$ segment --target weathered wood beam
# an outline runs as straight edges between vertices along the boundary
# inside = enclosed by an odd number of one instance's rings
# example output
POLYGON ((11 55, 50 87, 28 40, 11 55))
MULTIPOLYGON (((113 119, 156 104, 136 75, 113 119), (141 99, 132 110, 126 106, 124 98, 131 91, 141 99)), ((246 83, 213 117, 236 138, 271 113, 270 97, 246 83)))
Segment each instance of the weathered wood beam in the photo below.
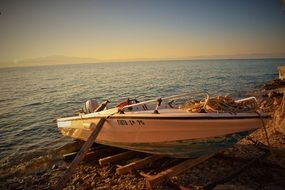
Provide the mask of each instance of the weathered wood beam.
POLYGON ((150 188, 155 184, 159 182, 160 182, 166 178, 168 178, 179 174, 201 163, 209 159, 215 155, 213 154, 205 156, 193 159, 189 159, 181 163, 163 171, 155 175, 150 175, 142 173, 140 174, 146 178, 146 185, 150 188))
POLYGON ((95 151, 88 152, 86 155, 86 160, 90 160, 99 159, 107 156, 112 154, 116 154, 124 151, 125 150, 113 147, 108 147, 95 151))
POLYGON ((133 151, 127 151, 125 152, 124 152, 114 155, 99 159, 99 163, 101 166, 106 165, 106 164, 115 162, 121 160, 121 159, 125 159, 130 157, 136 154, 138 154, 137 152, 133 151))
MULTIPOLYGON (((122 152, 122 149, 120 149, 113 147, 109 147, 105 146, 107 147, 101 147, 97 149, 90 149, 89 152, 87 152, 84 159, 88 159, 86 160, 92 159, 101 158, 108 155, 108 154, 122 152)), ((73 152, 63 155, 63 157, 64 161, 69 162, 73 160, 77 154, 79 152, 73 152)))
POLYGON ((116 173, 120 175, 130 172, 132 170, 141 168, 146 165, 159 159, 160 158, 162 157, 158 155, 152 155, 147 157, 146 157, 142 159, 135 161, 123 166, 119 166, 116 170, 116 173))

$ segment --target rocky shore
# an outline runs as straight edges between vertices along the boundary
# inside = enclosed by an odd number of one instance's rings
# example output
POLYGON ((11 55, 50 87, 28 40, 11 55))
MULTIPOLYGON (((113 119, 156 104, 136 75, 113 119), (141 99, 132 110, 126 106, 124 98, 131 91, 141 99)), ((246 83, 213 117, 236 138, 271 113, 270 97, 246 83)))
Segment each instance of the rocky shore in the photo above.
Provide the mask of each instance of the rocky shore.
MULTIPOLYGON (((259 110, 271 114, 272 120, 266 124, 266 130, 263 128, 257 130, 248 137, 243 139, 234 146, 222 152, 229 158, 216 156, 196 166, 153 187, 155 189, 221 189, 241 189, 245 190, 250 189, 285 189, 285 122, 284 117, 285 113, 285 99, 284 92, 285 82, 277 79, 264 85, 257 95, 259 102, 259 110), (260 149, 255 146, 254 142, 260 142, 267 146, 267 155, 261 157, 266 151, 260 149), (237 171, 241 172, 232 176, 230 175, 237 171)), ((53 189, 56 183, 66 169, 68 163, 63 161, 61 154, 57 154, 32 160, 28 163, 0 171, 0 189, 53 189)), ((99 165, 97 159, 86 159, 80 163, 65 189, 105 189, 147 189, 145 179, 136 170, 129 174, 117 175, 115 172, 116 165, 108 165, 103 167, 99 165)), ((153 164, 158 166, 150 166, 157 169, 160 166, 168 165, 177 160, 165 158, 158 162, 153 164)))

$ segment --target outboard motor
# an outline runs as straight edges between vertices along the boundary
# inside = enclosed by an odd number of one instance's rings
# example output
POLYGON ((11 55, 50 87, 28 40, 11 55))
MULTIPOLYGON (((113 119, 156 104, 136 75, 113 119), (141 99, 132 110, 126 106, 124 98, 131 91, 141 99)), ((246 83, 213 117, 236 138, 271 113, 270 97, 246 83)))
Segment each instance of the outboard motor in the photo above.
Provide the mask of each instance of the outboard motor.
POLYGON ((93 99, 89 99, 91 100, 86 101, 82 109, 83 113, 88 114, 88 113, 92 113, 97 109, 99 105, 97 101, 93 99))

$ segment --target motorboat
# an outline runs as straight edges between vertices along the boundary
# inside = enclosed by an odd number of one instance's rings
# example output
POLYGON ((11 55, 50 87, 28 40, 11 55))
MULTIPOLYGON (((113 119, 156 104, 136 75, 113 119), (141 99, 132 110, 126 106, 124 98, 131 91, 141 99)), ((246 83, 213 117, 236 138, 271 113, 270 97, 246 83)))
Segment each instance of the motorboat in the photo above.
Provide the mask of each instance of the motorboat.
POLYGON ((83 112, 76 116, 68 117, 57 119, 57 124, 61 133, 66 136, 86 141, 92 132, 96 127, 101 118, 107 118, 98 136, 95 141, 96 143, 125 149, 164 156, 182 158, 195 157, 216 152, 231 146, 263 125, 263 121, 269 119, 269 115, 246 109, 240 110, 235 110, 239 104, 245 106, 249 102, 257 102, 255 97, 251 97, 232 101, 236 105, 232 108, 227 110, 221 110, 209 109, 214 106, 209 106, 210 96, 205 92, 199 93, 185 93, 177 95, 140 102, 136 100, 127 100, 110 109, 106 109, 107 101, 100 105, 89 102, 91 110, 85 108, 83 112), (200 109, 194 112, 182 106, 178 106, 174 102, 178 102, 182 99, 186 99, 194 104, 199 103, 200 109), (202 100, 195 103, 191 98, 204 96, 202 100))

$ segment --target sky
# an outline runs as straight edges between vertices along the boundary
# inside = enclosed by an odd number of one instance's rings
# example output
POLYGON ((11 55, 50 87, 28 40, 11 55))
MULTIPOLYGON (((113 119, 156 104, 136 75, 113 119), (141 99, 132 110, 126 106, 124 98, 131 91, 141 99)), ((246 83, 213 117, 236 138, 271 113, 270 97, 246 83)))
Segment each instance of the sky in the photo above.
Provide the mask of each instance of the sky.
POLYGON ((285 57, 285 6, 281 0, 175 0, 170 1, 166 0, 129 0, 99 1, 93 0, 71 1, 57 0, 46 1, 18 0, 0 0, 0 65, 6 63, 49 58, 54 57, 67 57, 84 58, 88 60, 117 60, 140 59, 187 59, 203 57, 209 58, 214 57, 224 58, 244 56, 249 58, 260 57, 285 57))

